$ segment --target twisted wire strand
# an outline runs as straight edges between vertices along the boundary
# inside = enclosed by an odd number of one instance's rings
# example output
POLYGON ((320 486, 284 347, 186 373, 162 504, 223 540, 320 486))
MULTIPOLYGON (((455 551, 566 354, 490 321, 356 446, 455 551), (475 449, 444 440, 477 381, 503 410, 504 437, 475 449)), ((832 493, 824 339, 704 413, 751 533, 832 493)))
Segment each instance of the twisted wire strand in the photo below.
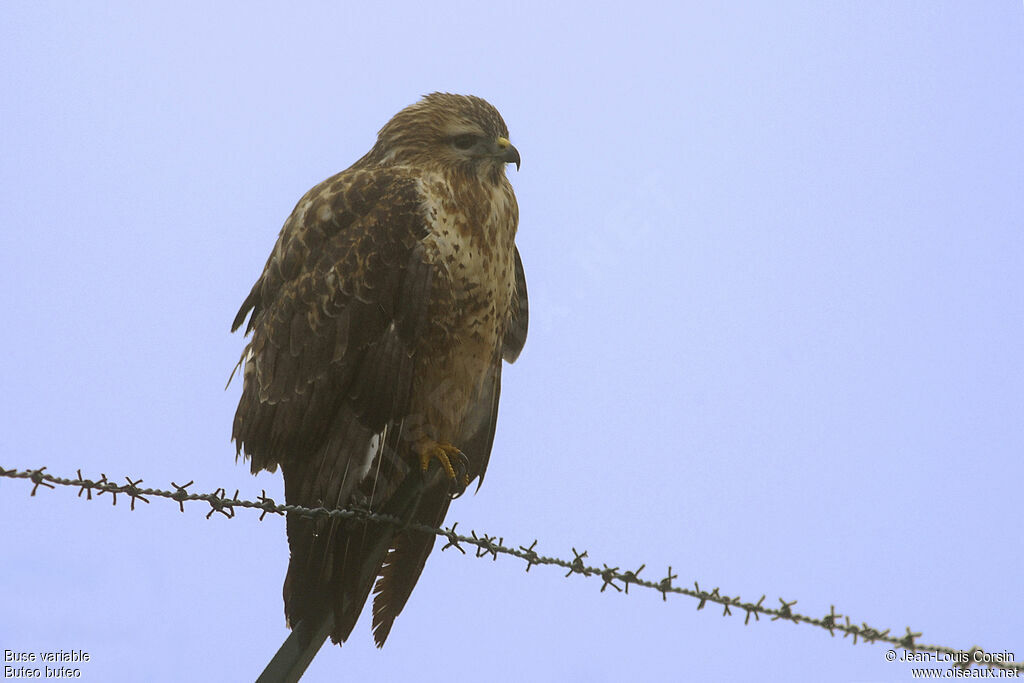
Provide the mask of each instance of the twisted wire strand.
POLYGON ((52 489, 59 486, 79 488, 78 495, 86 494, 87 499, 109 493, 115 506, 119 494, 127 496, 133 511, 138 500, 148 505, 150 497, 178 501, 180 511, 184 512, 184 502, 201 501, 210 505, 207 520, 216 512, 227 518, 234 518, 236 508, 260 510, 260 521, 268 514, 296 514, 312 518, 332 517, 343 519, 357 518, 402 526, 434 534, 447 540, 442 550, 454 548, 466 555, 463 545, 475 547, 474 554, 478 558, 508 555, 525 561, 527 573, 534 565, 552 565, 568 570, 565 576, 577 575, 601 579, 600 593, 609 588, 628 594, 631 585, 659 591, 665 601, 669 593, 684 595, 698 600, 697 610, 704 609, 708 603, 722 605, 724 616, 731 616, 734 610, 745 612, 744 625, 749 624, 752 615, 757 622, 763 614, 772 621, 786 621, 809 624, 828 631, 834 637, 837 631, 856 642, 887 643, 914 652, 927 652, 944 655, 959 668, 966 669, 974 664, 1023 674, 1024 662, 1001 661, 1000 652, 986 657, 986 650, 977 646, 965 650, 942 645, 918 643, 922 634, 907 627, 903 634, 877 629, 864 622, 856 623, 848 616, 836 613, 834 604, 823 617, 812 617, 792 610, 797 600, 787 601, 778 597, 778 606, 765 605, 766 594, 755 602, 724 594, 716 587, 709 591, 701 588, 696 580, 692 588, 673 584, 678 577, 669 566, 664 578, 653 580, 639 576, 647 565, 641 564, 633 571, 602 563, 601 568, 586 563, 589 553, 572 548, 573 559, 542 555, 536 549, 537 539, 528 546, 506 546, 503 537, 470 531, 468 536, 457 531, 457 522, 444 529, 416 523, 406 523, 394 517, 356 508, 344 509, 311 508, 277 503, 263 492, 256 500, 240 499, 238 489, 231 498, 222 487, 209 494, 187 491, 194 481, 181 485, 171 482, 174 491, 139 486, 144 480, 125 477, 127 483, 119 484, 102 474, 99 480, 86 479, 79 468, 76 478, 59 477, 46 472, 47 467, 31 470, 6 469, 0 466, 0 477, 29 480, 33 485, 30 495, 34 497, 40 487, 52 489))

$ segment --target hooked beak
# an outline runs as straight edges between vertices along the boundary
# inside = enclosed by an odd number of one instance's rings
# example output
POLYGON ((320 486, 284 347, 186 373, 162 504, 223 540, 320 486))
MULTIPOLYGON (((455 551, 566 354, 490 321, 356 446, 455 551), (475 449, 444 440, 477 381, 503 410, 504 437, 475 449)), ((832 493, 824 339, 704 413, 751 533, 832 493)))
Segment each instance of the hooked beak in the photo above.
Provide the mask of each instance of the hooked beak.
POLYGON ((497 148, 496 157, 507 163, 515 163, 518 172, 521 161, 520 156, 518 151, 506 137, 498 137, 495 144, 497 148))

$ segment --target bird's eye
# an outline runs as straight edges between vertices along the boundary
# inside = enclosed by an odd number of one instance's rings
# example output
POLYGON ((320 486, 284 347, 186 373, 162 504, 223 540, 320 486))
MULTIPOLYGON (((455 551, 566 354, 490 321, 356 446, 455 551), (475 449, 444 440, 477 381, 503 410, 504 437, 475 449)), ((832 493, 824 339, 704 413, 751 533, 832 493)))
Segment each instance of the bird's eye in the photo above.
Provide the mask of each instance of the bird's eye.
POLYGON ((473 147, 477 141, 477 136, 470 134, 464 134, 453 137, 452 141, 453 145, 458 149, 463 150, 467 150, 473 147))

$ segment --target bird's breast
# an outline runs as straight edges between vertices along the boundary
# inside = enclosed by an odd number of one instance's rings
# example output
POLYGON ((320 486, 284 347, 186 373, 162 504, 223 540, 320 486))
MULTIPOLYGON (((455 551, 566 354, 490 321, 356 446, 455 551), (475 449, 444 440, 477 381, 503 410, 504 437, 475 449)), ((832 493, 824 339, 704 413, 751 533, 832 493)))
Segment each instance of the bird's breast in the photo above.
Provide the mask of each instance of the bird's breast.
MULTIPOLYGON (((495 358, 499 356, 514 288, 514 244, 517 216, 513 197, 499 196, 480 188, 476 195, 464 191, 461 196, 444 184, 428 189, 423 206, 429 229, 424 241, 426 256, 435 266, 431 289, 429 340, 425 340, 428 357, 421 357, 426 385, 446 386, 453 399, 448 405, 467 407, 472 402, 495 358)), ((452 422, 458 424, 458 417, 452 414, 452 422)))
POLYGON ((502 335, 514 287, 514 244, 517 216, 514 197, 500 186, 490 187, 483 185, 459 193, 443 183, 437 183, 425 195, 424 209, 429 229, 424 241, 427 257, 436 266, 433 293, 436 303, 436 315, 460 341, 479 337, 491 344, 502 335))

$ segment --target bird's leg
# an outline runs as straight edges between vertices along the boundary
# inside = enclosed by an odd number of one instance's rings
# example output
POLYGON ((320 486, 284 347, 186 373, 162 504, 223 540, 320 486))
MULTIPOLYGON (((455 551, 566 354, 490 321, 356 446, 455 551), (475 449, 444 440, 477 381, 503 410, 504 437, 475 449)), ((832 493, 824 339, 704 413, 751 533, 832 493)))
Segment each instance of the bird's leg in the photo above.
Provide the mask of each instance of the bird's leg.
POLYGON ((420 438, 416 443, 414 448, 418 456, 422 471, 426 473, 432 460, 437 459, 445 470, 450 480, 457 488, 457 492, 461 493, 469 483, 468 471, 469 463, 468 459, 458 448, 447 442, 438 442, 428 438, 420 438))

